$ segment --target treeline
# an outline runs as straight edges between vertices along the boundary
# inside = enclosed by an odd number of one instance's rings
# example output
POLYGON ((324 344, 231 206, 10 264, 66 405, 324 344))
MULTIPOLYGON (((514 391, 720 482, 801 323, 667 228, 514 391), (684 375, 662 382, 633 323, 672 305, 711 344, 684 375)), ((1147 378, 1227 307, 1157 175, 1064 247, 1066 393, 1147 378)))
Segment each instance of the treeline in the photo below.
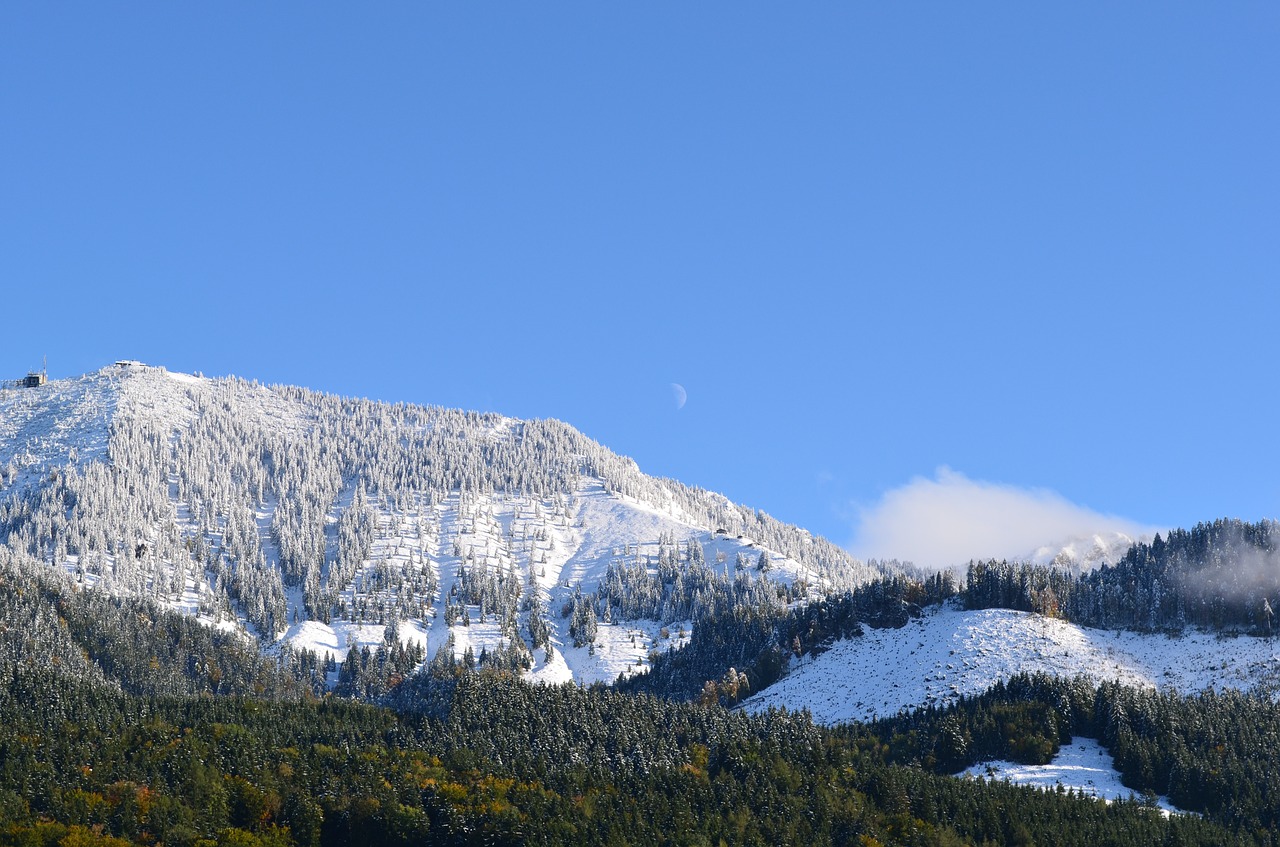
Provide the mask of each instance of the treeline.
MULTIPOLYGON (((425 659, 425 648, 417 642, 406 644, 402 641, 398 625, 394 622, 386 626, 382 643, 372 649, 368 646, 351 646, 340 668, 334 693, 340 696, 372 702, 385 698, 407 679, 414 674, 425 659)), ((330 656, 326 669, 334 668, 330 656)))
MULTIPOLYGON (((1081 575, 1051 566, 995 560, 970 562, 960 588, 949 571, 928 575, 886 577, 855 589, 789 609, 776 602, 713 607, 697 618, 692 640, 684 650, 655 655, 650 672, 619 683, 621 689, 731 705, 778 680, 795 657, 820 654, 836 639, 859 636, 863 627, 900 627, 923 608, 956 596, 968 609, 1003 608, 1034 612, 1092 627, 1144 631, 1179 631, 1191 625, 1266 636, 1280 631, 1280 621, 1273 621, 1273 609, 1280 609, 1280 523, 1219 520, 1134 545, 1120 561, 1081 575)), ((656 597, 641 581, 654 578, 645 572, 630 578, 635 585, 622 594, 633 597, 656 597)), ((601 593, 630 575, 627 571, 611 570, 601 593)))
POLYGON ((731 564, 728 559, 714 564, 708 562, 702 545, 695 537, 680 543, 673 534, 660 534, 655 555, 643 554, 616 559, 609 564, 605 576, 595 593, 595 604, 599 616, 606 620, 653 620, 666 623, 722 614, 740 605, 764 609, 779 606, 808 595, 808 586, 778 582, 769 577, 771 566, 768 553, 763 551, 755 558, 739 552, 731 564))
POLYGON ((1280 525, 1271 520, 1254 524, 1224 519, 1155 537, 1150 543, 1136 543, 1119 562, 1079 575, 1050 567, 1019 563, 987 561, 969 564, 963 598, 968 608, 1005 608, 1037 612, 1092 627, 1146 631, 1179 631, 1188 626, 1233 630, 1261 635, 1273 635, 1280 623, 1273 620, 1275 610, 1280 608, 1280 558, 1277 554, 1280 525))
POLYGON ((949 571, 918 580, 901 575, 881 578, 861 587, 797 607, 738 604, 697 617, 688 646, 654 655, 649 672, 618 681, 621 691, 653 694, 683 700, 700 699, 729 706, 768 686, 785 674, 792 659, 819 655, 839 639, 861 636, 864 624, 875 628, 902 627, 925 606, 940 603, 957 593, 949 571))
POLYGON ((753 717, 720 709, 597 690, 523 685, 506 676, 466 674, 421 693, 426 712, 403 713, 336 700, 285 703, 229 698, 143 698, 21 667, 0 680, 0 844, 153 844, 184 845, 493 844, 672 845, 687 844, 936 845, 1036 843, 1042 845, 1274 845, 1274 832, 1192 816, 1164 817, 1135 803, 1103 804, 1055 793, 961 781, 890 762, 890 743, 824 731, 802 716, 774 713, 753 717))
POLYGON ((287 699, 324 691, 324 666, 312 653, 287 651, 276 659, 263 656, 256 645, 237 633, 214 629, 189 616, 165 609, 147 598, 113 596, 105 592, 81 588, 66 576, 49 570, 46 566, 0 547, 0 675, 18 668, 43 668, 64 677, 107 683, 138 695, 252 695, 287 699))
POLYGON ((1059 746, 1078 736, 1098 739, 1110 752, 1126 786, 1140 796, 1164 795, 1179 809, 1200 813, 1230 829, 1268 832, 1273 840, 1280 829, 1280 771, 1274 767, 1276 750, 1280 748, 1280 704, 1266 698, 1234 692, 1206 692, 1192 696, 1130 688, 1116 683, 1093 684, 1083 679, 1067 680, 1039 674, 1018 676, 946 708, 928 707, 872 724, 840 727, 834 733, 860 749, 879 750, 887 763, 919 766, 936 773, 954 773, 982 761, 1001 760, 1044 765, 1057 754, 1059 746))

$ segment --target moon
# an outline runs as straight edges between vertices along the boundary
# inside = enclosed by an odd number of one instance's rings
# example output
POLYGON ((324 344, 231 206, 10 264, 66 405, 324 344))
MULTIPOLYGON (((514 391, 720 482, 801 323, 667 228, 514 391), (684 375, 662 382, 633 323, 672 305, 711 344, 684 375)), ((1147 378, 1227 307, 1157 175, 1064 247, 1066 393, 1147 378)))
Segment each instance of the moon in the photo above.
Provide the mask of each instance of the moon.
POLYGON ((677 410, 682 409, 685 405, 687 401, 687 393, 684 387, 678 383, 671 383, 671 387, 677 410))

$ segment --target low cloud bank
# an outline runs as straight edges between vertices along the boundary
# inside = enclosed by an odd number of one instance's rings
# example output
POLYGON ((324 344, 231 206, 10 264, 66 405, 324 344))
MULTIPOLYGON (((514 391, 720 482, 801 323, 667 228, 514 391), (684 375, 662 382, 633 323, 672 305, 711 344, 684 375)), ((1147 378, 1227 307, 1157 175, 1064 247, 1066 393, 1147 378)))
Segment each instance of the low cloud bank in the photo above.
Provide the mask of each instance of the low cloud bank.
POLYGON ((886 493, 877 504, 860 510, 852 551, 859 557, 908 561, 929 569, 964 564, 973 558, 1023 558, 1038 549, 1109 533, 1122 533, 1133 538, 1152 535, 1156 530, 1118 516, 1103 514, 1072 502, 1053 491, 975 480, 942 466, 934 479, 918 478, 886 493))

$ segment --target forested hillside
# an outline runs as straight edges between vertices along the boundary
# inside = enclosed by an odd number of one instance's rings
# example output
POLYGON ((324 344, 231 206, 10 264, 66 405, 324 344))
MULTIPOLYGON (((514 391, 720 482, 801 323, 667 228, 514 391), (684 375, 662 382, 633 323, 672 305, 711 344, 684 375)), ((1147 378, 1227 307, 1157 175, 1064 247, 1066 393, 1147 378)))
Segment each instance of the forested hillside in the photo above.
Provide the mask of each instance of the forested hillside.
POLYGON ((28 669, 79 682, 107 685, 137 695, 255 695, 278 699, 297 699, 305 691, 324 691, 324 668, 315 666, 313 659, 285 650, 273 658, 264 657, 255 643, 233 630, 219 630, 161 606, 148 598, 112 595, 106 592, 87 590, 44 565, 0 547, 0 675, 28 669))
POLYGON ((1269 521, 1254 523, 1223 519, 1169 532, 1165 539, 1158 535, 1149 543, 1136 543, 1119 562, 1078 576, 1056 569, 1009 562, 973 562, 968 569, 964 597, 969 608, 998 607, 1033 611, 1094 627, 1150 631, 1181 630, 1189 626, 1236 630, 1269 636, 1273 631, 1274 609, 1280 608, 1280 523, 1269 521))
MULTIPOLYGON (((706 707, 569 687, 528 686, 505 677, 466 673, 438 690, 436 712, 422 716, 331 700, 283 704, 231 698, 159 699, 122 695, 32 669, 6 675, 0 695, 0 844, 342 844, 681 844, 948 845, 972 844, 1113 845, 1271 845, 1277 842, 1260 807, 1236 804, 1234 795, 1206 803, 1206 816, 1164 816, 1137 803, 1112 804, 996 784, 970 783, 929 773, 921 727, 883 727, 846 734, 823 731, 801 716, 774 714, 754 718, 706 707)), ((994 734, 1026 730, 1045 738, 1027 754, 1042 757, 1072 724, 1059 722, 1052 688, 993 707, 1001 723, 994 734)), ((964 737, 991 724, 981 710, 938 716, 964 737)), ((1218 753, 1218 762, 1237 767, 1235 746, 1218 753)), ((1275 798, 1265 780, 1256 787, 1263 801, 1275 798)), ((1211 733, 1230 730, 1206 713, 1211 733)))
POLYGON ((1271 699, 1230 692, 1207 692, 1190 697, 1111 684, 1093 686, 1082 680, 1067 680, 1043 676, 1017 676, 981 695, 945 709, 927 708, 875 724, 845 726, 836 733, 862 746, 887 745, 886 760, 902 764, 913 763, 938 773, 953 773, 977 762, 1000 759, 1031 763, 1048 762, 1061 744, 1077 734, 1099 739, 1112 754, 1126 785, 1138 794, 1167 796, 1178 808, 1202 814, 1225 825, 1263 831, 1274 841, 1280 822, 1280 774, 1274 766, 1274 751, 1280 741, 1280 705, 1271 699))
MULTIPOLYGON (((696 844, 706 843, 923 844, 1275 844, 1277 787, 1266 754, 1280 734, 1280 714, 1273 703, 1245 696, 1178 697, 1045 678, 1016 680, 949 709, 930 709, 876 724, 824 730, 802 715, 768 712, 754 717, 725 710, 711 699, 688 704, 606 690, 520 684, 508 673, 439 666, 391 688, 392 711, 317 692, 305 667, 288 659, 263 661, 241 635, 214 631, 144 599, 123 599, 80 588, 36 563, 6 562, 0 572, 8 650, 0 659, 0 844, 66 843, 213 844, 473 843, 696 844), (1134 791, 1166 794, 1182 807, 1206 816, 1165 819, 1148 808, 955 780, 945 774, 989 757, 1041 763, 1077 732, 1102 738, 1134 791)), ((891 597, 892 583, 854 603, 891 597)), ((816 609, 810 629, 827 632, 816 609)))
POLYGON ((901 628, 926 605, 938 604, 955 593, 954 584, 946 573, 920 581, 903 576, 883 578, 852 591, 793 606, 741 606, 710 612, 697 619, 689 646, 656 656, 649 673, 619 681, 622 690, 732 705, 783 677, 793 660, 822 653, 837 640, 860 637, 864 627, 901 628))
POLYGON ((623 689, 731 705, 763 692, 798 665, 805 666, 806 683, 787 686, 788 693, 756 702, 783 703, 796 708, 823 700, 822 714, 866 717, 884 697, 871 690, 877 683, 839 677, 869 672, 884 685, 918 693, 902 707, 954 701, 964 693, 976 693, 1021 669, 1003 657, 1024 656, 1031 670, 1044 669, 1191 693, 1209 685, 1274 694, 1280 691, 1280 646, 1273 647, 1272 609, 1280 602, 1280 565, 1275 552, 1276 524, 1219 520, 1133 546, 1119 562, 1084 573, 1021 562, 977 561, 970 563, 960 586, 949 571, 926 577, 894 576, 801 604, 706 616, 697 620, 689 647, 657 655, 649 674, 622 682, 623 689), (988 631, 982 619, 956 614, 954 610, 1008 609, 1046 616, 1050 622, 1009 620, 1003 630, 988 631), (857 644, 868 629, 901 629, 914 618, 918 625, 898 636, 875 637, 862 649, 857 644), (1153 636, 1118 639, 1089 634, 1080 627, 1153 636), (834 645, 845 663, 815 661, 834 645), (865 662, 888 662, 888 666, 864 667, 865 662), (985 643, 972 640, 984 632, 985 643), (847 696, 848 707, 835 701, 847 696))
POLYGON ((77 582, 121 596, 146 597, 215 625, 240 627, 268 647, 279 642, 341 664, 351 646, 376 650, 388 626, 427 658, 449 643, 455 659, 500 653, 544 681, 609 679, 645 668, 650 652, 682 641, 659 637, 665 624, 688 624, 703 609, 731 604, 775 604, 853 587, 879 574, 826 541, 706 491, 646 476, 636 466, 560 422, 344 398, 234 379, 205 379, 129 363, 31 389, 0 389, 0 545, 71 574, 77 582))

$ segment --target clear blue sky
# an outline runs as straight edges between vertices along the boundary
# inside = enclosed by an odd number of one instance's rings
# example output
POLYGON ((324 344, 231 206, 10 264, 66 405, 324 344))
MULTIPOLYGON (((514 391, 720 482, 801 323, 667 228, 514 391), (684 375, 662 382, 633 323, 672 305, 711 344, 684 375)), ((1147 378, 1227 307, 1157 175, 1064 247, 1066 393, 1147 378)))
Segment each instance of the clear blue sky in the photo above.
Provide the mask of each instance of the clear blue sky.
POLYGON ((1056 491, 1069 501, 1150 524, 1185 525, 1219 516, 1280 517, 1277 365, 1280 361, 1280 8, 1273 3, 383 3, 17 3, 0 8, 0 257, 4 296, 0 367, 18 376, 47 354, 53 378, 92 370, 118 358, 356 395, 564 419, 653 472, 707 487, 849 544, 859 508, 944 465, 973 479, 1056 491), (687 388, 688 404, 677 410, 671 383, 687 388))

